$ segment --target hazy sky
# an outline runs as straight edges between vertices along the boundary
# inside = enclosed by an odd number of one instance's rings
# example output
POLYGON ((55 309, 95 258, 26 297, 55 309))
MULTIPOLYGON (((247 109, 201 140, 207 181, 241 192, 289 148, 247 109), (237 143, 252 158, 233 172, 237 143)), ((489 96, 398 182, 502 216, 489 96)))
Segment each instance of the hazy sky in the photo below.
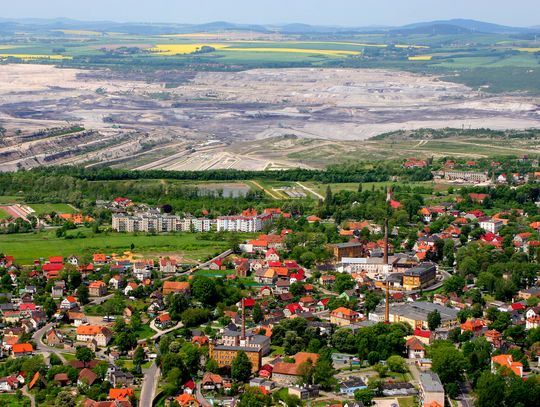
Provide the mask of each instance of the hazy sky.
POLYGON ((263 24, 296 22, 312 24, 357 26, 376 25, 398 25, 426 20, 456 18, 469 18, 509 25, 522 26, 540 25, 540 0, 333 0, 137 0, 25 0, 19 1, 3 0, 1 17, 10 18, 30 17, 39 18, 65 17, 84 20, 96 20, 152 22, 199 23, 215 21, 226 21, 238 23, 259 23, 263 24))

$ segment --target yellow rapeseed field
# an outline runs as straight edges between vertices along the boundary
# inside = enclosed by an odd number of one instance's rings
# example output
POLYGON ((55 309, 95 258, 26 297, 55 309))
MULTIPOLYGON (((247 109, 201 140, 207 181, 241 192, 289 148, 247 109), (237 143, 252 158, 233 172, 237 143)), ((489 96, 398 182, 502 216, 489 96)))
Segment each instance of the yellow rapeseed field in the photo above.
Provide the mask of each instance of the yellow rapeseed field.
POLYGON ((0 59, 10 58, 8 57, 18 58, 22 60, 48 59, 53 60, 69 60, 74 59, 70 56, 56 55, 52 55, 30 54, 0 54, 0 59))
POLYGON ((408 60, 411 61, 431 61, 433 57, 430 55, 420 55, 416 56, 412 56, 408 57, 408 60))
POLYGON ((158 53, 162 55, 192 54, 203 46, 207 46, 215 48, 216 50, 225 48, 228 46, 225 44, 211 44, 198 43, 194 44, 158 44, 154 47, 149 49, 151 52, 158 53))
POLYGON ((524 47, 522 48, 514 48, 517 50, 523 52, 528 52, 533 53, 540 52, 540 48, 532 48, 524 47))

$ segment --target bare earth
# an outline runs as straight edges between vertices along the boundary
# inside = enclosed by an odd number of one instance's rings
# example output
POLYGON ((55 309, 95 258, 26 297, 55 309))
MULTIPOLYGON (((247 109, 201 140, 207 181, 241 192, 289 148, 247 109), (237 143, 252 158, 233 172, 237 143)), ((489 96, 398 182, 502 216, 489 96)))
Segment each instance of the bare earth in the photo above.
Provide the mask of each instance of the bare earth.
MULTIPOLYGON (((218 168, 259 169, 298 166, 310 167, 312 163, 288 159, 286 154, 272 156, 260 150, 249 151, 250 141, 267 139, 288 135, 320 140, 321 146, 333 140, 358 141, 389 131, 401 129, 454 127, 508 129, 540 127, 540 109, 535 98, 510 95, 487 95, 458 84, 443 82, 434 77, 385 70, 303 69, 255 70, 240 72, 158 72, 146 74, 60 69, 45 65, 12 65, 0 66, 0 123, 7 131, 0 144, 0 171, 39 165, 74 163, 92 165, 101 162, 131 168, 203 169, 218 168), (53 137, 28 137, 40 129, 66 126, 82 124, 87 131, 72 135, 53 137)), ((291 145, 288 154, 298 145, 291 145)))

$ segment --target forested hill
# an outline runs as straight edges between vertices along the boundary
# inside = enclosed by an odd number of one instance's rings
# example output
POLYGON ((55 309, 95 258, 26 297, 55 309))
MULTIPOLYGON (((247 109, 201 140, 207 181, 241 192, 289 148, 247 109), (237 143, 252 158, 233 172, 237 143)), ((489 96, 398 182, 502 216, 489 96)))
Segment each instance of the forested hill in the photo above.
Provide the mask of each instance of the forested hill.
POLYGON ((329 167, 324 170, 310 170, 298 168, 280 171, 246 171, 230 169, 199 171, 185 171, 151 170, 138 171, 106 168, 60 167, 44 167, 32 169, 26 173, 38 176, 50 175, 55 176, 67 176, 89 181, 154 179, 188 180, 201 181, 224 181, 257 179, 283 181, 315 181, 324 183, 355 182, 378 182, 387 181, 393 176, 399 176, 403 179, 413 181, 429 180, 431 176, 429 169, 405 169, 397 162, 382 162, 376 163, 362 162, 329 167))

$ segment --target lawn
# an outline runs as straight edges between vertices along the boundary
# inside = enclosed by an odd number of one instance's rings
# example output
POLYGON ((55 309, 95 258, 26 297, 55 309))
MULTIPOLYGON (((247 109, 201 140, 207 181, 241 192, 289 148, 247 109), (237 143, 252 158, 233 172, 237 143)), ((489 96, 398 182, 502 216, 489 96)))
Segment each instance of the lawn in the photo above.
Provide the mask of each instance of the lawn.
MULTIPOLYGON (((79 232, 83 234, 84 238, 66 239, 56 237, 54 230, 25 234, 0 235, 0 252, 13 255, 19 264, 31 264, 35 258, 47 258, 53 255, 60 255, 66 257, 73 255, 91 254, 95 252, 115 253, 119 254, 130 249, 132 243, 134 247, 133 253, 140 256, 151 255, 155 256, 166 255, 180 257, 193 260, 204 260, 208 257, 221 252, 229 248, 227 241, 218 240, 218 235, 193 233, 161 234, 157 235, 125 233, 106 233, 94 234, 88 229, 80 228, 75 231, 68 231, 69 236, 79 232)), ((240 239, 253 238, 251 234, 239 234, 240 239)))
POLYGON ((67 353, 61 353, 64 358, 68 361, 70 361, 77 360, 75 354, 67 353))
POLYGON ((48 214, 52 212, 59 213, 67 213, 72 214, 77 212, 73 207, 67 204, 57 203, 59 204, 28 204, 37 214, 48 214))
POLYGON ((13 394, 0 394, 0 407, 30 407, 31 404, 29 399, 27 397, 23 396, 17 397, 17 395, 13 394))
POLYGON ((0 205, 9 205, 13 204, 20 203, 22 202, 23 198, 22 196, 11 196, 4 195, 0 196, 0 205))
POLYGON ((152 329, 151 329, 149 325, 142 325, 140 329, 135 332, 137 335, 137 339, 146 339, 151 337, 157 333, 152 329))
POLYGON ((405 397, 403 398, 398 398, 399 406, 400 407, 415 407, 416 405, 414 397, 405 397))
POLYGON ((1 208, 0 209, 0 220, 5 219, 7 219, 11 217, 11 216, 8 212, 1 208))

